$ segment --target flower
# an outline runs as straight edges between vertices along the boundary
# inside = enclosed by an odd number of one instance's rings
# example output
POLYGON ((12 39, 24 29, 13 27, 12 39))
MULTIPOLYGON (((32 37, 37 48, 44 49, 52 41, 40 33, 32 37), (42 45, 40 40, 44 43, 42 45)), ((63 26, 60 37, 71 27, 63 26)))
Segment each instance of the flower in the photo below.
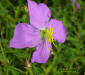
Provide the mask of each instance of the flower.
POLYGON ((75 2, 75 0, 72 0, 72 2, 75 2))
POLYGON ((77 9, 77 10, 81 10, 80 4, 77 2, 76 1, 75 5, 77 9))
POLYGON ((32 65, 28 62, 27 58, 25 62, 26 68, 30 68, 31 66, 32 65))
POLYGON ((76 8, 78 9, 76 10, 81 10, 80 4, 75 0, 71 0, 72 2, 73 3, 74 3, 76 8))
POLYGON ((67 33, 63 23, 61 23, 63 22, 55 19, 50 19, 51 15, 51 11, 50 10, 47 6, 47 5, 43 3, 38 4, 35 2, 30 0, 26 0, 28 1, 28 8, 30 19, 30 24, 25 23, 21 23, 17 24, 15 29, 13 38, 10 40, 10 44, 9 47, 12 48, 18 48, 22 49, 20 48, 31 47, 36 47, 36 51, 33 53, 32 60, 31 58, 32 63, 36 62, 41 63, 46 63, 49 57, 50 57, 50 52, 51 54, 52 47, 51 42, 52 44, 53 40, 57 40, 60 43, 64 43, 66 38, 67 33))

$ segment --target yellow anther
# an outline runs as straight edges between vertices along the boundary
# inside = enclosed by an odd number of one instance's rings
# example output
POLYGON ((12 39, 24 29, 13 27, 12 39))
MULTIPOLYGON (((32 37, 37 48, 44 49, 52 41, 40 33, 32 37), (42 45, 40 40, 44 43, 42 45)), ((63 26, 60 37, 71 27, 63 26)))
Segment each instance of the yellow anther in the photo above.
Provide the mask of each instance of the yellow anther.
MULTIPOLYGON (((53 36, 53 28, 49 28, 47 31, 48 41, 47 39, 46 45, 47 43, 47 48, 48 50, 52 50, 50 46, 50 45, 54 40, 52 34, 53 36)), ((49 52, 50 54, 50 51, 49 52)))

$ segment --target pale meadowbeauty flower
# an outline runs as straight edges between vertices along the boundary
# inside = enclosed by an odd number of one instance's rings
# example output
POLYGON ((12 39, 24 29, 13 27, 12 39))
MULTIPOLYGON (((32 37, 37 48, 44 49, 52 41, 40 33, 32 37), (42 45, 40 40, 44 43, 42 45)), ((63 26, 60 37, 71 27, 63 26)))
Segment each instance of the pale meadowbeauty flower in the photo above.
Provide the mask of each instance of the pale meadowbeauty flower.
POLYGON ((71 0, 72 2, 73 3, 74 3, 77 10, 81 10, 80 4, 75 0, 71 0))
POLYGON ((75 2, 75 0, 70 0, 73 2, 75 2))
POLYGON ((77 2, 76 1, 75 5, 77 9, 77 10, 81 10, 80 4, 77 2))
POLYGON ((26 68, 30 68, 31 66, 31 65, 26 58, 25 64, 26 68))
POLYGON ((28 1, 28 8, 30 19, 30 24, 25 23, 21 23, 17 24, 15 29, 13 38, 11 39, 9 47, 12 48, 18 48, 22 49, 21 48, 29 47, 33 48, 31 47, 36 47, 36 51, 33 54, 31 61, 32 63, 36 62, 41 63, 46 63, 49 57, 51 52, 52 52, 52 47, 51 42, 52 44, 53 40, 57 40, 60 43, 64 43, 66 38, 67 33, 63 23, 61 23, 63 22, 55 19, 50 19, 51 15, 51 11, 50 10, 47 6, 47 5, 43 3, 38 4, 35 2, 30 0, 26 0, 28 1))

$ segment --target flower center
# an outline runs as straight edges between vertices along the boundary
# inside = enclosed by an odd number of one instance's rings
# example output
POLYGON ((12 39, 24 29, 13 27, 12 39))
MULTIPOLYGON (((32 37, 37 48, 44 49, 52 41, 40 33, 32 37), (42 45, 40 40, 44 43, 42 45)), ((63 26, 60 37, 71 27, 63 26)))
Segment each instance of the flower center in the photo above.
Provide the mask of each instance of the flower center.
POLYGON ((44 40, 47 36, 47 29, 43 30, 40 30, 41 35, 44 40))

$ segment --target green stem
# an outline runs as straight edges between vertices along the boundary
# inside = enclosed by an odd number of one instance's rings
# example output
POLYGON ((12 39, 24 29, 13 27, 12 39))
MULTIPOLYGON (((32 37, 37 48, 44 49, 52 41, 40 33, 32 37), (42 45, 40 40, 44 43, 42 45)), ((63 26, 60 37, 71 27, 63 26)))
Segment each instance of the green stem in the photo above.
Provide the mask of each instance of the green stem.
POLYGON ((15 70, 20 72, 24 74, 25 74, 27 73, 13 66, 9 66, 14 69, 15 69, 15 70))
POLYGON ((32 70, 32 68, 25 68, 27 69, 26 73, 28 73, 29 71, 30 75, 33 75, 32 70))
POLYGON ((0 44, 2 55, 3 56, 5 60, 4 64, 7 65, 8 62, 9 64, 8 58, 7 60, 6 56, 4 52, 4 49, 2 47, 1 42, 0 44))

